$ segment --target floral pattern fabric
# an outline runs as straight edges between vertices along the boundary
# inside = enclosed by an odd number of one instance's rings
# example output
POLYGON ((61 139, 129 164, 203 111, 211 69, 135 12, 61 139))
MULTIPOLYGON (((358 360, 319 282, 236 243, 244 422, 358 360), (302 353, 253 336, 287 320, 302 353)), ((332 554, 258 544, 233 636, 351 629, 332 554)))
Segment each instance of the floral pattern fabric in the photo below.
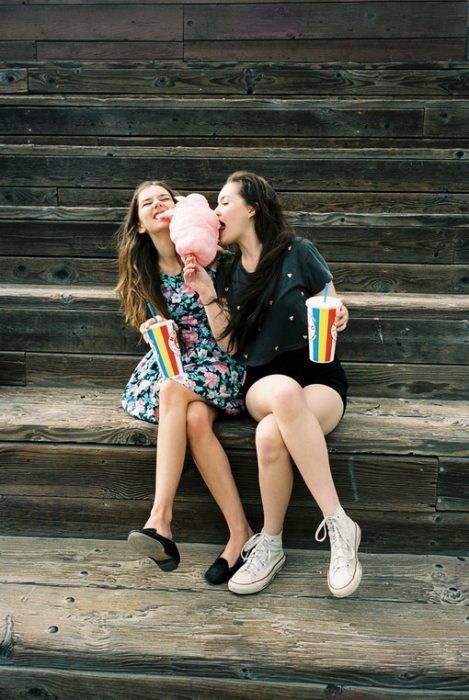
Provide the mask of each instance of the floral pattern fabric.
MULTIPOLYGON (((181 344, 181 352, 185 375, 167 381, 178 381, 199 395, 208 403, 231 415, 238 415, 243 409, 242 386, 245 370, 243 366, 220 348, 213 337, 204 308, 199 301, 197 293, 185 285, 182 274, 173 276, 160 274, 162 292, 166 300, 171 319, 178 325, 178 333, 181 344)), ((134 417, 157 424, 159 417, 159 389, 162 377, 151 349, 142 359, 133 372, 123 393, 122 402, 123 408, 134 417)), ((207 269, 213 277, 216 270, 216 264, 207 269)))

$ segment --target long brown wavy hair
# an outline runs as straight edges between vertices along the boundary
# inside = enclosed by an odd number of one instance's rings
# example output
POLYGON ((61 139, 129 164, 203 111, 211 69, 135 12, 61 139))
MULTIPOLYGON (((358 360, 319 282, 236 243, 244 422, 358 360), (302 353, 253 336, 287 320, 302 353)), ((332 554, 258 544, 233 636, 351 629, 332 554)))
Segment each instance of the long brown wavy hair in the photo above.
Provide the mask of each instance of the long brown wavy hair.
MULTIPOLYGON (((230 319, 222 337, 231 336, 230 349, 236 347, 240 352, 244 351, 250 340, 258 333, 267 313, 275 288, 285 254, 295 235, 286 222, 281 205, 276 192, 267 180, 260 176, 248 171, 236 171, 227 178, 227 183, 236 183, 239 187, 239 192, 247 204, 253 207, 255 211, 254 225, 257 236, 262 245, 261 255, 256 269, 237 299, 230 299, 230 319)), ((238 248, 233 257, 227 273, 227 285, 231 288, 231 281, 234 270, 240 259, 241 254, 238 248)))
POLYGON ((130 202, 126 217, 116 233, 119 269, 118 282, 114 290, 119 297, 126 320, 132 327, 138 330, 140 325, 149 317, 147 303, 151 304, 157 313, 165 318, 169 318, 169 312, 161 290, 160 277, 158 269, 158 253, 148 233, 139 233, 138 199, 141 192, 149 186, 156 185, 165 189, 175 202, 176 193, 163 181, 145 181, 137 186, 130 202))

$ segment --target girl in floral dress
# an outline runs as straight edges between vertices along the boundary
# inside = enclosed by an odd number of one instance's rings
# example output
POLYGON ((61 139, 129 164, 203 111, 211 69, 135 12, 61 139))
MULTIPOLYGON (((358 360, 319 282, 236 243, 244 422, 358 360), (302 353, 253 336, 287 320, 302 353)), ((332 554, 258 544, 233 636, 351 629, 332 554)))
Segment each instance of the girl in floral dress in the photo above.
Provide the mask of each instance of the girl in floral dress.
MULTIPOLYGON (((123 407, 136 418, 159 424, 156 460, 155 497, 149 517, 143 528, 129 532, 129 543, 140 553, 150 557, 162 570, 169 571, 179 566, 180 556, 171 531, 174 500, 182 473, 187 443, 196 464, 226 520, 230 535, 224 550, 205 573, 206 579, 212 584, 225 583, 242 564, 240 554, 244 544, 252 534, 244 512, 227 457, 213 430, 213 422, 221 411, 233 416, 243 411, 242 386, 244 369, 232 356, 221 349, 213 337, 205 307, 214 303, 216 299, 205 299, 185 284, 180 260, 170 239, 168 222, 157 218, 160 213, 174 206, 174 194, 164 182, 142 182, 133 195, 126 218, 119 230, 119 280, 116 287, 127 321, 146 337, 146 329, 155 322, 148 318, 147 303, 151 304, 160 319, 173 319, 177 325, 185 375, 169 380, 162 379, 152 352, 148 352, 135 369, 123 393, 123 407)), ((214 261, 207 269, 211 277, 215 278, 218 262, 214 261)))

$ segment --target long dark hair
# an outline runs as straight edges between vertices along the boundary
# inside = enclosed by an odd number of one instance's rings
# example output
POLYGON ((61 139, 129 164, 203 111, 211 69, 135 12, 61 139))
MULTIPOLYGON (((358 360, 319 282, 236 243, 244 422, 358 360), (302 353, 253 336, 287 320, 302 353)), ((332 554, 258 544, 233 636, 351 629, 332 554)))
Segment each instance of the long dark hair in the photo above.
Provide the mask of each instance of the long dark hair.
POLYGON ((125 218, 118 230, 116 235, 117 241, 119 268, 118 282, 114 291, 118 294, 127 322, 136 329, 148 318, 147 304, 149 301, 159 315, 169 319, 169 312, 161 289, 160 276, 158 270, 158 252, 148 233, 138 233, 138 200, 140 193, 149 186, 156 185, 160 186, 167 191, 175 202, 176 193, 163 181, 145 181, 140 184, 134 192, 125 218))
MULTIPOLYGON (((262 245, 259 262, 248 283, 236 299, 230 298, 230 320, 222 337, 231 336, 230 344, 232 348, 236 347, 239 352, 243 352, 249 342, 260 330, 271 302, 285 253, 292 241, 294 234, 287 224, 277 194, 269 182, 262 177, 248 171, 237 171, 228 176, 227 183, 235 183, 239 185, 239 193, 248 205, 255 209, 254 223, 257 236, 262 245)), ((228 268, 227 279, 227 286, 231 288, 232 275, 242 253, 237 249, 228 268)))

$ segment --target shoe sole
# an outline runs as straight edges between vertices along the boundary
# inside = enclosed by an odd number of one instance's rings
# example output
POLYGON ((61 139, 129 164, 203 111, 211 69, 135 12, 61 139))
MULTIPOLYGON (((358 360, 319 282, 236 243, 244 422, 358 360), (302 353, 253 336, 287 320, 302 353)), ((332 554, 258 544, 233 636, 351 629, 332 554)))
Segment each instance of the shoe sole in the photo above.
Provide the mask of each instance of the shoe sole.
POLYGON ((171 571, 177 568, 178 564, 175 559, 167 554, 164 549, 163 545, 156 540, 138 531, 129 533, 127 540, 136 552, 151 559, 155 563, 164 571, 171 571))
POLYGON ((328 577, 328 586, 330 591, 335 597, 340 598, 346 597, 352 594, 356 591, 360 584, 362 576, 362 566, 358 559, 358 550, 361 540, 361 529, 358 524, 355 523, 357 530, 355 553, 357 563, 354 574, 349 584, 339 589, 332 588, 329 581, 329 574, 328 577))
POLYGON ((284 556, 277 562, 269 573, 264 578, 259 581, 247 584, 238 584, 231 579, 228 582, 228 589, 233 593, 240 595, 245 595, 257 593, 263 590, 269 585, 276 575, 284 565, 286 560, 286 555, 282 555, 284 556))

